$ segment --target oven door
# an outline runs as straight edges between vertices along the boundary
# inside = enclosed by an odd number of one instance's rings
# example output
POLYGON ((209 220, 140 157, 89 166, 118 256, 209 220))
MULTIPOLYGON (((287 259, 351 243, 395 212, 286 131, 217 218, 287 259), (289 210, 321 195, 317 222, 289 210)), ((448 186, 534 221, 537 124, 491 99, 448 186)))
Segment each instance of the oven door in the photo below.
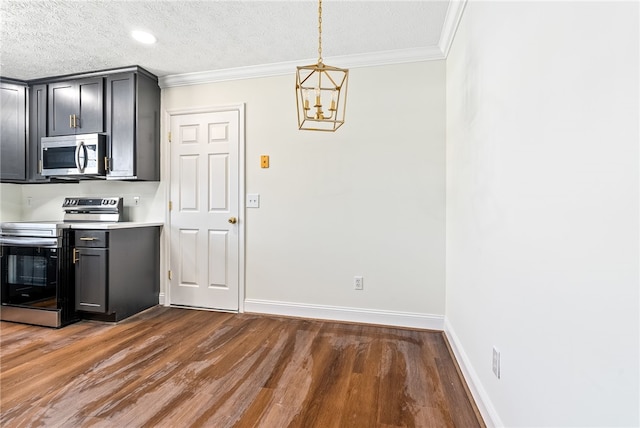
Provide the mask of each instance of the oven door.
POLYGON ((2 304, 15 304, 27 306, 50 308, 57 308, 57 295, 56 297, 58 262, 58 248, 52 248, 14 246, 3 246, 2 253, 2 304))
POLYGON ((0 310, 0 319, 10 321, 54 327, 61 327, 67 320, 65 315, 68 297, 62 293, 66 288, 61 282, 69 280, 64 273, 66 261, 63 249, 57 245, 59 239, 53 238, 14 238, 0 237, 0 277, 1 281, 0 310))

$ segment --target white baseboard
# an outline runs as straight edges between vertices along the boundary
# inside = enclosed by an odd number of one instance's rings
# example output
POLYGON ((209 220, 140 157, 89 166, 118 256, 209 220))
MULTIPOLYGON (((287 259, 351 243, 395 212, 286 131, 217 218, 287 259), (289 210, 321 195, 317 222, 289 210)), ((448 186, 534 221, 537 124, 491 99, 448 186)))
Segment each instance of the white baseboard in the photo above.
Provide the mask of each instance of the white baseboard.
POLYGON ((447 317, 444 320, 444 331, 468 386, 479 410, 488 428, 499 427, 503 427, 504 425, 501 420, 480 380, 473 367, 463 347, 455 333, 451 324, 447 317))
POLYGON ((244 312, 249 312, 276 315, 351 322, 435 330, 442 331, 444 327, 444 316, 426 314, 357 308, 331 306, 251 299, 246 299, 244 303, 244 312))
POLYGON ((159 294, 159 305, 165 306, 165 294, 161 292, 159 294))

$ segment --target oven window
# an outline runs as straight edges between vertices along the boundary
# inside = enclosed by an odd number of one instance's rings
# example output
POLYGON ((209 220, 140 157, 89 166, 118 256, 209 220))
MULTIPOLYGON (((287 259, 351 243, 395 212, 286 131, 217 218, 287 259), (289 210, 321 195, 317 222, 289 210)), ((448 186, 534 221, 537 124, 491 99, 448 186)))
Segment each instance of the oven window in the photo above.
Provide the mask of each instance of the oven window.
POLYGON ((3 250, 2 261, 2 303, 14 304, 43 307, 57 307, 56 296, 58 264, 58 248, 38 248, 5 246, 3 250))
POLYGON ((38 286, 44 288, 47 284, 47 260, 44 256, 30 255, 17 255, 13 254, 8 256, 8 283, 38 286))

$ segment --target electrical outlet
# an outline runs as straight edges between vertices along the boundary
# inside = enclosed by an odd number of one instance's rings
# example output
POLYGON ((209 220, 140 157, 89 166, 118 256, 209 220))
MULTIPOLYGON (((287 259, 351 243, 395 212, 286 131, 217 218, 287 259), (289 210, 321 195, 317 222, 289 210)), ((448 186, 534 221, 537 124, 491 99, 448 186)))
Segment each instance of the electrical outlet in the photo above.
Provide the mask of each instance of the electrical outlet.
POLYGON ((134 196, 133 199, 133 206, 136 207, 140 205, 140 197, 138 196, 134 196))
POLYGON ((492 366, 492 370, 495 376, 499 379, 500 379, 500 354, 499 350, 495 347, 493 347, 493 355, 492 366))
POLYGON ((354 276, 354 289, 357 290, 363 290, 363 277, 361 276, 354 276))

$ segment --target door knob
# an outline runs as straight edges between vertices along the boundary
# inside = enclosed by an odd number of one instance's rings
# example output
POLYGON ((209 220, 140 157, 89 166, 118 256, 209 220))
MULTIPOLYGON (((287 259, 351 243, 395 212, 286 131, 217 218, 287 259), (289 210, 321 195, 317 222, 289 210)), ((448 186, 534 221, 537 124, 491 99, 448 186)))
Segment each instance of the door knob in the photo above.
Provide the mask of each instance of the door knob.
POLYGON ((235 217, 230 217, 228 220, 228 222, 232 224, 236 224, 237 222, 237 218, 235 217))

